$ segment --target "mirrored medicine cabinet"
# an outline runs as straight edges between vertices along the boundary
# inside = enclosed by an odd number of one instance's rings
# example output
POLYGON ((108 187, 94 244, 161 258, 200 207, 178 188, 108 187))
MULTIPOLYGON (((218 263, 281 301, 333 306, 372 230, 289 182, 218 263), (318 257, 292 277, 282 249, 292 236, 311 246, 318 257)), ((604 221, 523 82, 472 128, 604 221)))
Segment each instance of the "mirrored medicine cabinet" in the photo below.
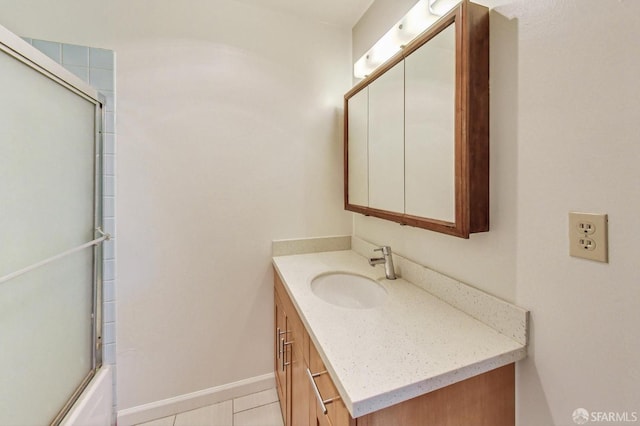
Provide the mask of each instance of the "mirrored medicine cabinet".
POLYGON ((345 95, 344 193, 346 210, 465 238, 471 233, 489 231, 489 23, 488 8, 463 0, 460 4, 359 83, 345 95))

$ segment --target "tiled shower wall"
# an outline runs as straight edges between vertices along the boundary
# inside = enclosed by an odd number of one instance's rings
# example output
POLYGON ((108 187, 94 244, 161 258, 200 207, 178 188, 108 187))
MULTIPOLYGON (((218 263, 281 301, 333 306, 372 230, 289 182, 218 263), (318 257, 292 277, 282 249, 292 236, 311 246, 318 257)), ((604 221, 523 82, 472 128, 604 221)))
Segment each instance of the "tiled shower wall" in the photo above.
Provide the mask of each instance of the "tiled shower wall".
POLYGON ((102 49, 25 38, 26 41, 92 86, 106 97, 105 110, 103 157, 103 216, 104 230, 112 236, 111 240, 104 243, 104 252, 103 275, 104 293, 103 364, 113 364, 114 404, 116 400, 115 385, 115 343, 115 299, 116 262, 115 249, 115 106, 115 55, 113 51, 102 49))

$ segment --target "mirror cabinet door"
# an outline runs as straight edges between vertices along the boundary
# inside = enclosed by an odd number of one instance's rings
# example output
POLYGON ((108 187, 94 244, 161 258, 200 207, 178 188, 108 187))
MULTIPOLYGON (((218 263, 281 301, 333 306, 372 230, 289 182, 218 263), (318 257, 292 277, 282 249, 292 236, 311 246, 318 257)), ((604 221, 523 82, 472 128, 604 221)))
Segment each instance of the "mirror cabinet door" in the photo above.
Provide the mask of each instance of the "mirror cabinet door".
POLYGON ((369 137, 368 141, 369 151, 369 207, 381 210, 396 212, 404 212, 404 63, 400 62, 390 69, 369 85, 369 137))
POLYGON ((369 175, 368 164, 368 87, 366 87, 348 100, 348 151, 347 155, 348 159, 348 200, 349 204, 361 206, 368 206, 369 203, 368 194, 369 189, 368 184, 369 175))
POLYGON ((405 58, 405 187, 406 207, 404 212, 409 215, 430 218, 451 223, 455 222, 455 78, 455 25, 451 24, 427 43, 405 58))

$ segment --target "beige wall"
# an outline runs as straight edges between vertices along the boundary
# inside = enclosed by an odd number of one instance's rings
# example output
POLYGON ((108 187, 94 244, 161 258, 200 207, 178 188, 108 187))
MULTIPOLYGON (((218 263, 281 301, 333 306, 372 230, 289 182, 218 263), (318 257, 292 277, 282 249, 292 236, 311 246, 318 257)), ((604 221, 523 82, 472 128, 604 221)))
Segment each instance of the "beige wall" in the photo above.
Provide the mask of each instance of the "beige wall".
MULTIPOLYGON (((639 270, 640 248, 633 240, 640 232, 640 223, 634 220, 640 207, 638 121, 640 114, 640 58, 633 48, 640 39, 640 1, 528 0, 513 2, 484 0, 479 2, 491 7, 491 231, 462 240, 354 214, 354 234, 379 244, 389 244, 398 252, 531 310, 532 321, 530 355, 517 369, 518 426, 574 425, 571 416, 575 408, 583 407, 591 411, 640 411, 640 369, 637 359, 640 352, 640 291, 639 270), (610 264, 604 264, 568 257, 568 211, 608 212, 610 219, 610 264)), ((377 40, 412 5, 396 4, 400 12, 391 14, 388 1, 378 0, 353 29, 354 61, 368 48, 361 40, 377 40)))
POLYGON ((212 1, 169 2, 153 0, 119 1, 41 1, 0 1, 0 23, 19 35, 116 50, 118 103, 117 182, 117 369, 119 410, 264 374, 272 371, 272 279, 270 249, 271 239, 351 233, 350 215, 342 211, 342 145, 340 115, 343 94, 350 86, 350 32, 226 0, 212 1))

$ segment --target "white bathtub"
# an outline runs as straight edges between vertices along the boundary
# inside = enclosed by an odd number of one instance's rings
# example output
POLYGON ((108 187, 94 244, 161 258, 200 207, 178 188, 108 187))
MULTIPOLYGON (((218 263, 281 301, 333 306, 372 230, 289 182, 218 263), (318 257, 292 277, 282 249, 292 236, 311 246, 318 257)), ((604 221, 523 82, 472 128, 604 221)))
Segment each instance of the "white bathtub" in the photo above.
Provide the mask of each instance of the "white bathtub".
POLYGON ((112 371, 110 366, 102 366, 71 410, 63 420, 60 426, 108 426, 112 425, 112 402, 113 400, 112 371))

